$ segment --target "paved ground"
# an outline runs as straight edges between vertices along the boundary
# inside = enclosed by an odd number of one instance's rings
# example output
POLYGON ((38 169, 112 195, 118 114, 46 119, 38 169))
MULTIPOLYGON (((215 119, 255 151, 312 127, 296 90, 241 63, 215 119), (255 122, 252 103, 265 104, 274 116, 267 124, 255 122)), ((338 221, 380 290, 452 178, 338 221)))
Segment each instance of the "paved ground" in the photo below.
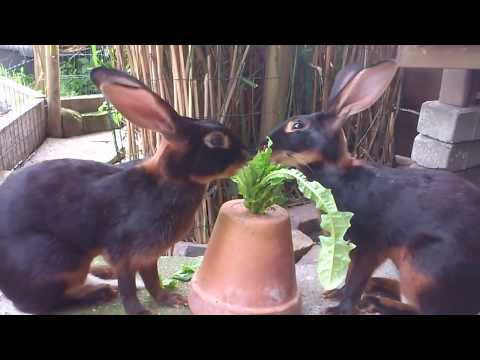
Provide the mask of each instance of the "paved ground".
MULTIPOLYGON (((159 307, 151 299, 144 287, 143 283, 139 277, 137 277, 137 286, 139 290, 139 299, 145 306, 155 313, 162 315, 183 315, 190 314, 189 310, 185 307, 181 308, 159 307)), ((119 299, 111 303, 87 308, 76 309, 69 311, 60 312, 57 314, 80 315, 110 315, 125 314, 119 299)), ((159 272, 163 277, 168 277, 181 268, 182 264, 191 263, 197 261, 197 258, 185 257, 166 257, 159 260, 159 272)), ((0 315, 24 315, 24 313, 18 311, 8 299, 0 292, 0 315)), ((188 283, 179 282, 178 287, 175 291, 183 295, 187 296, 188 292, 188 283)), ((110 283, 115 286, 117 281, 107 281, 99 279, 93 276, 89 275, 87 282, 94 283, 110 283)), ((94 263, 103 263, 102 258, 97 258, 94 263)))
MULTIPOLYGON (((90 159, 102 162, 110 162, 116 155, 111 131, 64 139, 47 139, 29 160, 24 165, 28 166, 46 160, 60 158, 90 159)), ((302 296, 303 313, 314 315, 324 314, 327 307, 334 305, 334 302, 323 299, 322 290, 318 282, 316 274, 316 268, 318 245, 315 245, 296 265, 297 282, 302 296)), ((160 315, 190 315, 188 308, 179 308, 159 307, 152 300, 144 288, 141 280, 137 279, 140 300, 151 310, 160 315)), ((118 298, 116 301, 107 305, 72 310, 63 314, 93 315, 114 314, 125 314, 118 298)), ((181 265, 196 260, 193 258, 176 256, 161 258, 159 262, 159 271, 161 275, 167 277, 180 269, 181 265)), ((9 314, 21 314, 4 295, 0 291, 0 315, 9 314)), ((396 270, 390 262, 378 269, 375 275, 380 276, 386 276, 395 278, 397 274, 396 270)), ((179 282, 178 292, 186 296, 188 292, 188 283, 179 282)), ((89 275, 88 282, 106 282, 89 275)), ((0 184, 4 176, 8 173, 0 173, 0 184)), ((111 281, 113 285, 117 281, 111 281)))
MULTIPOLYGON (((310 315, 321 315, 325 313, 326 308, 336 303, 322 298, 322 290, 318 282, 316 275, 316 264, 312 263, 302 264, 297 262, 296 269, 297 279, 302 298, 303 310, 303 314, 310 315)), ((153 312, 159 315, 187 315, 191 314, 188 308, 184 307, 180 308, 174 308, 158 306, 153 302, 144 288, 140 279, 137 279, 137 284, 139 288, 139 297, 142 303, 153 312)), ((57 314, 84 315, 114 315, 125 314, 119 299, 109 304, 80 309, 76 309, 66 312, 62 312, 57 314)), ((180 269, 182 264, 197 261, 197 258, 185 257, 166 257, 159 260, 159 271, 161 275, 167 277, 172 275, 176 271, 180 269)), ((13 314, 23 314, 15 309, 11 302, 0 293, 0 315, 13 314)), ((375 274, 392 277, 396 277, 396 271, 392 264, 387 263, 380 269, 375 274)), ((184 296, 188 296, 188 283, 179 282, 179 286, 176 291, 184 296)), ((106 282, 91 276, 89 276, 88 282, 106 282)), ((109 283, 115 284, 116 280, 109 283)))
POLYGON ((42 161, 47 160, 63 158, 68 158, 90 160, 108 163, 117 156, 113 141, 113 135, 111 131, 97 133, 68 138, 63 139, 47 138, 43 143, 25 163, 24 166, 29 166, 42 161))

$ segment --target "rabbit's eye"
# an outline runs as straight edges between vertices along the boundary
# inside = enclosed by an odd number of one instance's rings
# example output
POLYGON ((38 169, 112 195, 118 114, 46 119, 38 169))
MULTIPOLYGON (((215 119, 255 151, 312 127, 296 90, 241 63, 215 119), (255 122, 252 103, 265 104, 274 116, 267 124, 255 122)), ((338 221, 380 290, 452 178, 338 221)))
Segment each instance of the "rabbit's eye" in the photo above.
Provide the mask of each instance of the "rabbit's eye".
POLYGON ((299 119, 295 119, 295 120, 290 121, 285 128, 285 133, 286 131, 288 133, 310 127, 309 126, 308 120, 306 123, 304 120, 299 119))
POLYGON ((206 135, 204 138, 204 142, 208 147, 213 148, 229 148, 229 140, 227 136, 226 137, 223 133, 216 131, 206 135))
POLYGON ((298 130, 304 128, 304 124, 301 122, 295 122, 292 127, 293 130, 298 130))

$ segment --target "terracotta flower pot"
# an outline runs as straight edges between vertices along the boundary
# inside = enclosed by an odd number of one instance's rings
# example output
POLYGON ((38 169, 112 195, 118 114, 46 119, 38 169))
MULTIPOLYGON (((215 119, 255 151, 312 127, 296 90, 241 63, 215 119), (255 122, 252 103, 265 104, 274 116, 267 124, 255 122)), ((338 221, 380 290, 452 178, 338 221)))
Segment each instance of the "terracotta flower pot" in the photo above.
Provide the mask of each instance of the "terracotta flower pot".
POLYGON ((296 279, 290 220, 286 210, 278 206, 274 206, 263 215, 253 215, 243 206, 243 200, 232 200, 222 205, 211 238, 202 263, 191 282, 189 305, 193 314, 228 315, 293 314, 300 313, 301 305, 296 279))

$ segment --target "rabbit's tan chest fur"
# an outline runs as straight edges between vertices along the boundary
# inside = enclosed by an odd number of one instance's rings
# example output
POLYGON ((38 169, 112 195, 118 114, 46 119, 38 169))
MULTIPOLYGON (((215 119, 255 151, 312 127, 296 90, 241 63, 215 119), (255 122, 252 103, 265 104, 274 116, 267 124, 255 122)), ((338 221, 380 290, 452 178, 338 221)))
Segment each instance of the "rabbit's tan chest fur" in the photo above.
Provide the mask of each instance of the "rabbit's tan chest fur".
POLYGON ((171 213, 162 220, 152 226, 160 229, 155 233, 146 233, 144 238, 138 241, 146 246, 132 248, 132 250, 130 262, 133 268, 141 268, 146 263, 153 263, 157 261, 159 257, 163 254, 178 241, 185 240, 192 228, 196 211, 203 197, 203 191, 198 191, 196 194, 192 194, 191 199, 187 207, 185 204, 171 204, 171 213))

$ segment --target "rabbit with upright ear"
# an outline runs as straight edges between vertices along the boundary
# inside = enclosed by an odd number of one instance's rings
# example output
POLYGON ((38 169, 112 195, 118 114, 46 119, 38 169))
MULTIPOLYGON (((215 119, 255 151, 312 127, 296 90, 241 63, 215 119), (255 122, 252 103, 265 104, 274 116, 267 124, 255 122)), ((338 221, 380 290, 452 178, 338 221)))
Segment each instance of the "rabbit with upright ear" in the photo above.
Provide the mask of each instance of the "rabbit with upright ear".
POLYGON ((337 314, 350 314, 355 312, 363 294, 363 304, 383 314, 477 314, 480 310, 480 224, 478 220, 480 201, 480 188, 450 172, 411 168, 399 169, 356 160, 349 154, 342 126, 351 116, 371 107, 386 90, 397 72, 397 62, 388 60, 367 68, 350 64, 338 74, 333 86, 328 111, 291 117, 272 131, 272 160, 300 168, 310 179, 318 181, 333 191, 339 210, 353 212, 350 229, 346 235, 356 246, 351 255, 351 264, 344 287, 328 294, 340 297, 340 304, 328 311, 337 314), (387 259, 393 260, 399 271, 400 279, 370 278, 374 271, 387 259))
POLYGON ((126 312, 131 315, 149 313, 137 299, 135 277, 139 273, 149 293, 158 303, 185 304, 185 298, 162 289, 157 268, 157 261, 161 253, 186 236, 192 225, 195 213, 210 181, 231 176, 246 162, 247 153, 241 142, 229 129, 215 121, 199 121, 178 115, 172 107, 135 78, 121 72, 101 67, 91 71, 91 79, 111 103, 130 121, 141 127, 160 132, 163 137, 158 150, 151 158, 118 166, 113 166, 92 161, 66 159, 46 161, 14 172, 0 187, 0 289, 20 310, 31 313, 44 313, 65 307, 91 304, 112 299, 118 290, 108 285, 90 285, 84 283, 88 272, 106 278, 117 278, 120 296, 126 312), (92 258, 102 254, 112 267, 90 269, 92 258))

